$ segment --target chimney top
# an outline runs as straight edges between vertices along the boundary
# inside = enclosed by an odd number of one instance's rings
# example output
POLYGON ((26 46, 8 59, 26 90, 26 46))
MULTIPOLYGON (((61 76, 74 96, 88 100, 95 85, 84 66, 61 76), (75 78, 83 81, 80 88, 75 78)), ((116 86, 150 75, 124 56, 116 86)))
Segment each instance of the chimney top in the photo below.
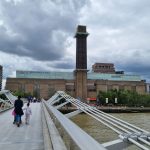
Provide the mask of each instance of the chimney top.
POLYGON ((80 25, 78 25, 77 30, 77 32, 85 32, 86 34, 86 26, 80 25))
POLYGON ((86 36, 87 37, 89 35, 86 31, 86 26, 82 25, 78 25, 77 28, 77 30, 74 37, 77 38, 79 36, 86 36))

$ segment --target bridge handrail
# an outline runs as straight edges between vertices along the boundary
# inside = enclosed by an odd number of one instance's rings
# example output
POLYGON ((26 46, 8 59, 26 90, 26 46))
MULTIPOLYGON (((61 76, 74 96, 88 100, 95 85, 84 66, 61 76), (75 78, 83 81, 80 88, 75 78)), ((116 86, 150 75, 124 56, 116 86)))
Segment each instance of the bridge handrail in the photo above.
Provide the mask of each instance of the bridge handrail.
POLYGON ((112 115, 107 115, 106 113, 99 111, 95 108, 88 105, 76 99, 75 99, 69 95, 62 91, 57 91, 57 96, 58 94, 62 97, 74 105, 79 109, 80 109, 87 114, 93 117, 97 120, 101 122, 116 132, 120 134, 122 132, 109 125, 111 124, 119 129, 120 129, 128 133, 128 138, 126 139, 132 143, 133 143, 144 150, 148 150, 148 148, 142 145, 133 139, 132 134, 135 132, 134 136, 140 141, 149 146, 150 146, 150 143, 145 139, 140 136, 144 136, 148 138, 149 140, 149 132, 142 129, 140 129, 140 128, 125 122, 126 121, 122 121, 122 120, 115 117, 110 116, 112 115), (124 129, 116 124, 123 125, 121 126, 125 127, 124 129), (125 129, 126 128, 132 131, 134 131, 133 132, 131 132, 125 129), (101 120, 102 119, 107 122, 108 123, 106 123, 101 120), (114 122, 117 123, 117 124, 112 123, 114 122), (115 121, 112 120, 115 119, 115 121), (99 117, 101 118, 100 120, 99 117))
POLYGON ((43 122, 45 124, 42 124, 46 126, 48 131, 48 135, 47 136, 49 137, 45 137, 45 134, 44 137, 45 140, 44 141, 45 149, 62 150, 67 150, 67 149, 62 139, 59 134, 59 133, 52 120, 48 112, 48 111, 43 103, 42 101, 42 112, 44 118, 46 118, 42 120, 46 122, 45 123, 43 122))
POLYGON ((13 108, 13 106, 8 108, 7 108, 3 110, 0 110, 0 113, 4 112, 12 108, 13 108))
POLYGON ((63 92, 58 91, 59 94, 70 102, 76 106, 85 108, 85 110, 89 111, 93 111, 93 112, 98 114, 102 116, 104 116, 108 119, 109 119, 114 122, 119 124, 131 130, 136 132, 140 132, 140 133, 142 132, 146 134, 149 134, 150 132, 147 131, 136 126, 122 120, 106 113, 103 113, 105 112, 99 110, 94 107, 90 106, 89 105, 78 100, 71 97, 72 96, 67 95, 67 97, 66 97, 61 93, 63 92))
MULTIPOLYGON (((119 126, 116 124, 115 124, 112 122, 108 120, 103 117, 101 117, 96 114, 96 116, 97 116, 96 118, 93 114, 95 114, 91 112, 93 111, 90 111, 84 108, 85 106, 84 105, 82 106, 83 108, 80 107, 81 110, 87 114, 91 116, 97 120, 101 122, 113 130, 121 135, 121 132, 118 130, 117 130, 113 127, 108 124, 111 124, 119 129, 120 129, 126 132, 131 135, 132 135, 132 133, 125 129, 120 126, 119 126), (106 123, 99 119, 97 117, 99 117, 107 122, 108 123, 106 123)), ((144 150, 148 150, 149 149, 139 143, 133 139, 129 137, 128 136, 128 140, 144 150)), ((138 140, 141 141, 146 144, 150 146, 150 143, 146 141, 146 140, 141 138, 137 136, 138 140)), ((121 123, 120 125, 122 125, 121 123)))
POLYGON ((13 108, 13 103, 12 98, 13 100, 15 96, 12 95, 9 90, 1 90, 0 93, 1 96, 2 94, 6 96, 5 97, 8 99, 4 99, 0 98, 0 112, 3 112, 9 109, 13 108))
POLYGON ((70 136, 71 138, 81 150, 92 150, 90 149, 97 150, 106 150, 106 148, 105 148, 99 143, 90 136, 75 124, 66 117, 55 108, 50 105, 45 101, 44 102, 45 104, 48 108, 53 114, 57 119, 62 126, 65 130, 70 136))

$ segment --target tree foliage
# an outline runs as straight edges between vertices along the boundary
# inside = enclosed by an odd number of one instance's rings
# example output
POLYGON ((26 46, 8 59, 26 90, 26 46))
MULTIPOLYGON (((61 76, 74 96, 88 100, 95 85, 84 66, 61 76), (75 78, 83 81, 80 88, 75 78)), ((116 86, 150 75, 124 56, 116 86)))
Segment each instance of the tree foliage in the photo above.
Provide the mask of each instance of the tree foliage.
POLYGON ((106 98, 108 98, 109 102, 109 103, 114 104, 115 104, 115 98, 117 98, 117 103, 118 105, 122 105, 132 107, 138 107, 142 106, 146 107, 150 107, 150 95, 148 94, 143 95, 139 94, 136 91, 122 90, 113 89, 106 92, 100 91, 99 92, 97 96, 99 100, 99 104, 100 103, 104 105, 106 102, 106 98))
POLYGON ((13 92, 13 95, 18 96, 25 97, 29 96, 33 96, 30 92, 26 93, 20 90, 13 92))

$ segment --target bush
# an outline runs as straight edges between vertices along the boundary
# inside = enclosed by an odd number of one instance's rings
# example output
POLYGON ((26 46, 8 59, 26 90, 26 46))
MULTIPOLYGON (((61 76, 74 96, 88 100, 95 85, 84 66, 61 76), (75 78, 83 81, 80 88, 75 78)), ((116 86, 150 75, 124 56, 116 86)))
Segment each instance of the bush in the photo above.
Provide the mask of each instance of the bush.
POLYGON ((123 105, 131 107, 138 107, 142 106, 146 107, 150 107, 150 97, 149 93, 148 95, 144 95, 138 94, 136 91, 122 90, 113 89, 106 92, 100 91, 99 92, 97 96, 99 100, 99 104, 100 103, 104 105, 106 102, 106 98, 110 99, 109 100, 109 104, 110 103, 114 104, 115 102, 115 98, 117 98, 117 104, 119 105, 123 105))

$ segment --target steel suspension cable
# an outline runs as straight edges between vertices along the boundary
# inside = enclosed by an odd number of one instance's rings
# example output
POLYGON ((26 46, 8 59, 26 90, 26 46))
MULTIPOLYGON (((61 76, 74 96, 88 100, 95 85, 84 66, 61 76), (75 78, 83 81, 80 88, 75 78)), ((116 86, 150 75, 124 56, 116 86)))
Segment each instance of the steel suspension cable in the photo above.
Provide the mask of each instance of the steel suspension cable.
MULTIPOLYGON (((119 132, 121 131, 117 130, 111 126, 100 120, 86 111, 85 108, 85 106, 87 110, 87 108, 89 109, 90 107, 90 109, 93 107, 86 106, 88 105, 84 103, 76 99, 75 99, 68 95, 64 94, 60 94, 60 95, 70 102, 74 104, 76 107, 80 107, 81 110, 89 115, 93 117, 97 120, 98 120, 103 123, 107 126, 111 128, 113 130, 120 134, 119 132), (83 106, 84 108, 84 109, 82 108, 83 106)), ((128 138, 128 140, 141 148, 145 150, 147 150, 147 148, 142 145, 131 138, 128 138)), ((146 144, 150 145, 149 144, 149 142, 139 137, 138 138, 138 139, 146 144)), ((102 117, 100 118, 108 122, 107 120, 106 120, 102 117)), ((128 132, 126 133, 130 133, 130 132, 124 129, 123 130, 128 132)), ((123 129, 117 126, 119 128, 122 130, 123 129)), ((109 123, 113 124, 110 122, 109 122, 109 123)), ((135 131, 137 132, 136 129, 135 131)), ((93 112, 92 113, 93 115, 93 112)), ((120 119, 119 120, 120 122, 120 119)))

